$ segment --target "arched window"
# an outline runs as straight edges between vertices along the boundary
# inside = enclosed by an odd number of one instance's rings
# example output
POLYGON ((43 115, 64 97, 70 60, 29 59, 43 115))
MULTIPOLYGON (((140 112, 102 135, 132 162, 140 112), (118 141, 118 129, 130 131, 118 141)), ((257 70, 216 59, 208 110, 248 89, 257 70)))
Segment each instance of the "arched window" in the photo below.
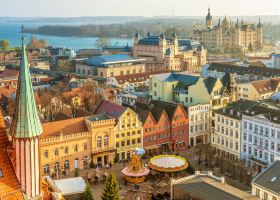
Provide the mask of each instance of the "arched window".
POLYGON ((67 145, 64 150, 65 154, 68 154, 69 153, 69 149, 67 145))
POLYGON ((44 157, 47 158, 48 158, 49 154, 48 156, 48 151, 47 149, 44 153, 44 157))
POLYGON ((77 152, 78 152, 78 147, 77 143, 74 147, 74 151, 77 152))
POLYGON ((57 147, 54 152, 55 156, 58 156, 59 155, 59 151, 57 147))
POLYGON ((55 172, 59 171, 59 163, 57 161, 54 166, 54 170, 55 172))
POLYGON ((98 136, 97 141, 97 147, 101 147, 102 140, 101 136, 98 136))
POLYGON ((109 139, 108 135, 105 135, 104 140, 104 146, 108 146, 109 140, 109 139))
POLYGON ((64 169, 66 170, 70 168, 69 161, 67 159, 64 163, 64 169))
POLYGON ((49 172, 49 165, 48 164, 44 166, 44 174, 49 174, 50 170, 49 172))

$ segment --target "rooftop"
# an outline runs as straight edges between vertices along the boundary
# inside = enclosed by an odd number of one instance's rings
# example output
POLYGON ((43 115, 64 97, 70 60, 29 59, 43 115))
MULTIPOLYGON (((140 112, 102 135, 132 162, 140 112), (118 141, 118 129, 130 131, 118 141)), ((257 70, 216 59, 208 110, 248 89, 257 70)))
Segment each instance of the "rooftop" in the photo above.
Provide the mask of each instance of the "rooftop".
POLYGON ((110 64, 124 63, 135 62, 143 62, 146 60, 144 59, 135 59, 129 56, 130 55, 122 54, 113 54, 111 55, 104 55, 92 57, 87 60, 87 64, 91 66, 101 67, 105 67, 109 65, 110 64))
POLYGON ((111 117, 118 118, 121 116, 126 109, 126 108, 117 104, 104 100, 102 100, 97 107, 94 112, 94 114, 98 115, 101 114, 105 114, 111 117))
POLYGON ((275 193, 278 195, 280 195, 280 160, 276 160, 273 164, 266 169, 253 179, 252 183, 275 193))
POLYGON ((112 118, 105 114, 98 114, 100 115, 96 115, 88 117, 87 120, 92 121, 92 122, 104 120, 110 119, 112 118))
POLYGON ((57 121, 45 123, 42 124, 43 128, 43 132, 41 136, 43 138, 51 137, 55 136, 59 136, 60 134, 67 135, 73 134, 77 133, 88 132, 88 130, 85 123, 85 118, 83 117, 79 117, 81 118, 75 118, 57 121))

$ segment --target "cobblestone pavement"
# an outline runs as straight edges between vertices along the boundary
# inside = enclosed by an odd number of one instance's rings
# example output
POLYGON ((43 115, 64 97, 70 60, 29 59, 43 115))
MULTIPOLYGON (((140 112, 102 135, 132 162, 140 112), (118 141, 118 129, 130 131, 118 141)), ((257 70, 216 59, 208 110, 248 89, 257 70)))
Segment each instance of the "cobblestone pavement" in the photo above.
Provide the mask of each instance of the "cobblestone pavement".
MULTIPOLYGON (((107 173, 114 172, 119 182, 121 189, 121 194, 125 194, 126 192, 127 191, 133 189, 134 184, 129 184, 125 185, 121 171, 124 167, 123 163, 117 163, 111 167, 108 171, 104 168, 99 168, 99 173, 101 177, 105 170, 109 172, 107 173)), ((153 180, 148 180, 145 182, 141 184, 139 184, 140 188, 138 189, 141 191, 148 191, 157 192, 158 188, 156 189, 154 185, 156 181, 157 182, 164 182, 166 185, 166 187, 160 189, 169 192, 170 190, 170 178, 161 178, 163 179, 153 180)), ((197 170, 200 168, 199 165, 197 161, 197 156, 195 152, 196 148, 190 148, 189 150, 182 152, 177 153, 181 156, 186 158, 193 167, 197 170)), ((214 175, 220 176, 224 176, 226 178, 226 182, 231 185, 238 188, 247 191, 251 190, 250 189, 250 187, 248 187, 238 181, 226 176, 225 175, 220 173, 219 170, 214 168, 214 175)), ((100 200, 103 188, 105 181, 100 180, 95 184, 91 181, 90 180, 91 187, 92 185, 95 200, 100 200)), ((86 177, 86 173, 90 175, 95 174, 95 169, 83 169, 85 170, 80 170, 80 176, 85 177, 86 177)), ((58 178, 64 178, 73 177, 75 173, 72 173, 65 176, 58 178)), ((148 159, 144 159, 143 162, 146 163, 148 162, 148 159)), ((201 167, 202 170, 208 170, 204 167, 201 167)))

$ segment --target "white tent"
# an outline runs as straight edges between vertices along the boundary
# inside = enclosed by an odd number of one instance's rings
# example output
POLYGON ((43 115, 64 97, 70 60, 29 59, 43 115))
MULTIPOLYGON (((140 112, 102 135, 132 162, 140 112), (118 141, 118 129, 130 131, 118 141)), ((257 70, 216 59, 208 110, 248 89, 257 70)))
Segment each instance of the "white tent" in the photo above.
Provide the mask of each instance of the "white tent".
POLYGON ((55 185, 56 185, 61 192, 62 195, 67 195, 72 194, 83 193, 86 186, 86 184, 82 177, 73 177, 75 178, 71 178, 56 180, 54 180, 55 185))

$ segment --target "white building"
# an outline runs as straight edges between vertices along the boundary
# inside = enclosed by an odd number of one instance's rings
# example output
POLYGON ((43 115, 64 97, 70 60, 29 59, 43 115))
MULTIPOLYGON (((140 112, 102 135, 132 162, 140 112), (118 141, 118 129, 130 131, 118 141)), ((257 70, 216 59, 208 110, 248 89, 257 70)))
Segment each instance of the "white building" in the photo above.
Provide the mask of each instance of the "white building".
POLYGON ((218 154, 222 156, 232 160, 236 160, 240 159, 241 153, 241 138, 242 140, 241 134, 242 130, 241 127, 242 113, 245 109, 249 107, 257 104, 257 102, 245 100, 239 100, 228 105, 228 106, 215 111, 215 127, 212 136, 212 145, 216 147, 218 154))
POLYGON ((199 104, 191 106, 188 107, 189 123, 189 146, 195 146, 198 144, 205 144, 209 143, 210 139, 210 107, 209 103, 207 104, 199 104))
POLYGON ((252 182, 252 194, 257 197, 264 200, 279 200, 280 198, 280 160, 278 159, 270 166, 261 173, 254 178, 252 182))
POLYGON ((242 120, 242 150, 241 148, 242 157, 246 162, 249 166, 257 166, 259 170, 264 167, 274 162, 277 157, 280 157, 280 110, 273 109, 262 106, 253 106, 255 107, 249 108, 243 113, 242 120))

